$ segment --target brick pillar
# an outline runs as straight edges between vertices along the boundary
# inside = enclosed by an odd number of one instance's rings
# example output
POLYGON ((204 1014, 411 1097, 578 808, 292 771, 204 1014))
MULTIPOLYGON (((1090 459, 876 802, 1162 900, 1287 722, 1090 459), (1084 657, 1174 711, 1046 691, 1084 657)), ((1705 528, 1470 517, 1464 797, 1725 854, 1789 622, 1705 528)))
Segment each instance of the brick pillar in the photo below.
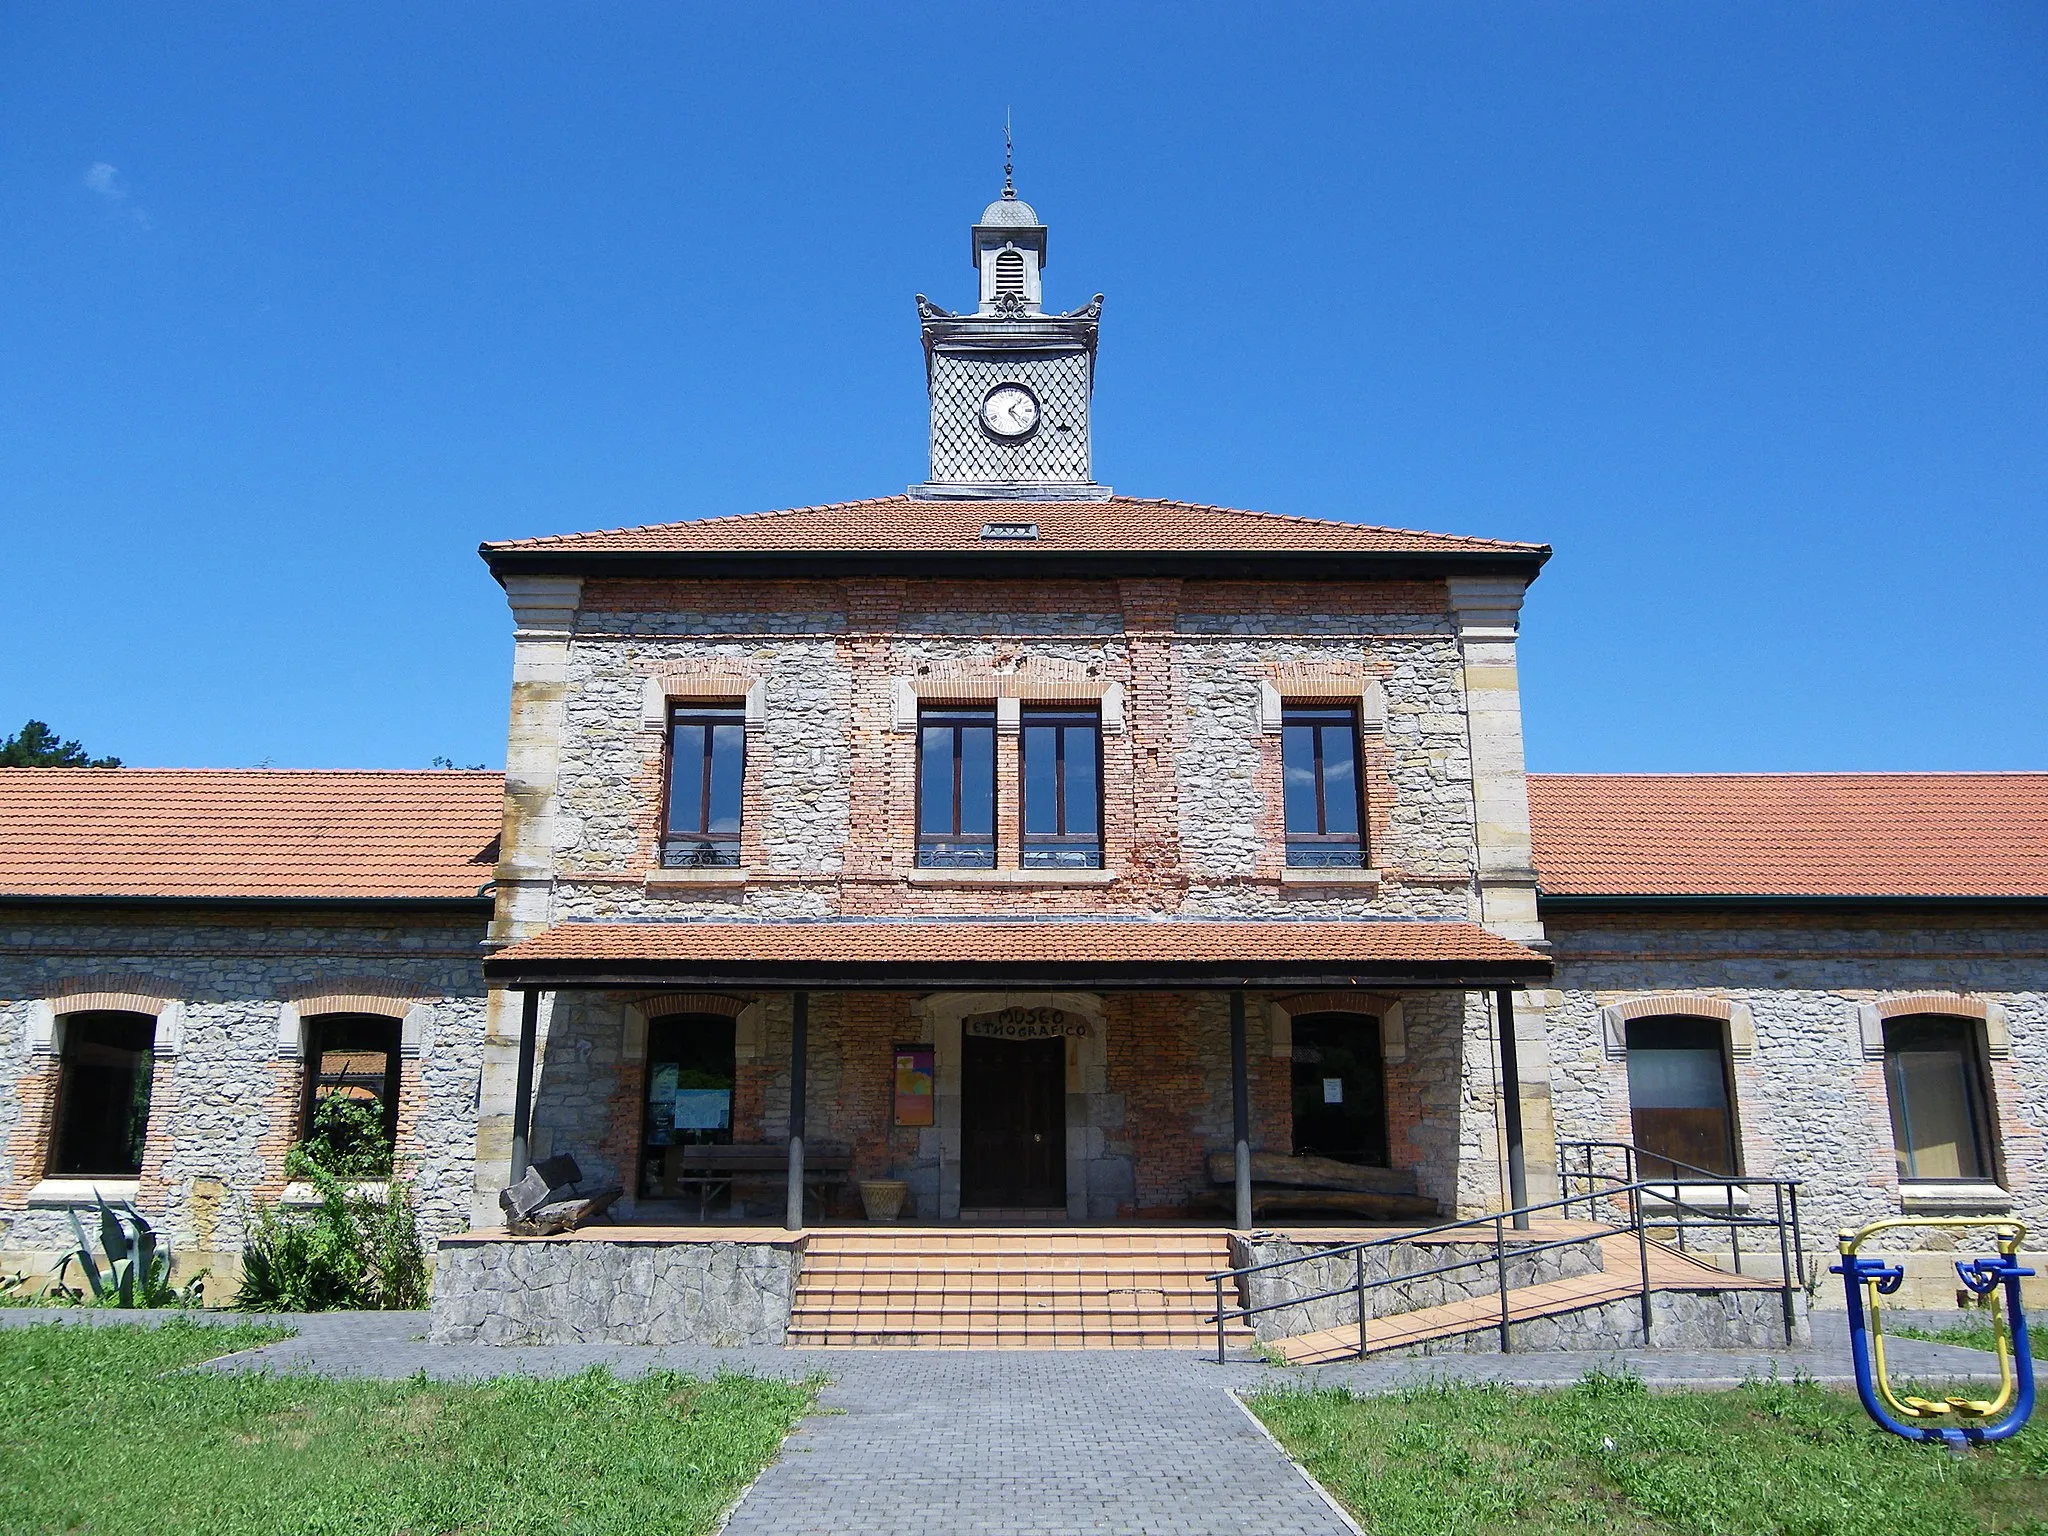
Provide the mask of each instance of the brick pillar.
POLYGON ((893 730, 893 634, 899 626, 906 584, 902 579, 844 580, 846 628, 838 643, 841 670, 850 679, 849 724, 850 807, 841 902, 847 912, 872 912, 889 902, 886 885, 914 863, 914 790, 915 736, 893 730))
POLYGON ((1133 841, 1128 885, 1133 897, 1160 912, 1179 911, 1186 887, 1178 825, 1177 780, 1178 715, 1181 702, 1174 678, 1172 644, 1182 584, 1177 580, 1132 579, 1118 582, 1132 677, 1126 707, 1132 766, 1133 841))

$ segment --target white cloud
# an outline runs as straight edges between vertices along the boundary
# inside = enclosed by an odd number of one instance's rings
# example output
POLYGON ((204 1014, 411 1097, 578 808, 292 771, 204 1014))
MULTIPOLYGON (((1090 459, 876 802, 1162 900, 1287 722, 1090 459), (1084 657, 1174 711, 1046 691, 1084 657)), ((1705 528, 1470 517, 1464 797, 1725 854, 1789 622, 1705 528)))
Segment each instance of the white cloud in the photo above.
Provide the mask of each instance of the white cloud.
POLYGON ((131 192, 126 179, 115 165, 97 160, 87 168, 82 178, 82 186, 103 199, 109 207, 121 209, 121 216, 145 231, 153 226, 147 211, 131 203, 131 192))

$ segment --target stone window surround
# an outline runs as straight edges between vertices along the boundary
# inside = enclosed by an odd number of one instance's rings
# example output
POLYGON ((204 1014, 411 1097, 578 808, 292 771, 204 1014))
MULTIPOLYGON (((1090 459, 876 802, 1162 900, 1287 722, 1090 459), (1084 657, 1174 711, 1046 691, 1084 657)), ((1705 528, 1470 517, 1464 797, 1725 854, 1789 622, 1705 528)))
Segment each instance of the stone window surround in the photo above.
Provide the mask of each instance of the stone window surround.
POLYGON ((1754 1059, 1756 1043, 1753 1015, 1748 1005, 1737 1000, 1711 994, 1682 992, 1653 994, 1600 1008, 1604 1053, 1610 1060, 1625 1061, 1627 1056, 1627 1022, 1645 1017, 1688 1017, 1720 1020, 1725 1026, 1725 1045, 1731 1059, 1737 1063, 1754 1059))
POLYGON ((1363 663, 1319 662, 1282 663, 1269 668, 1259 681, 1258 706, 1258 730, 1265 735, 1281 734, 1285 707, 1291 703, 1339 703, 1357 707, 1361 734, 1374 735, 1384 732, 1387 716, 1387 699, 1382 683, 1368 672, 1363 663))
POLYGON ((370 983, 362 990, 333 990, 305 994, 279 1003, 277 1023, 277 1057, 303 1061, 307 1037, 304 1025, 306 1019, 327 1014, 364 1014, 400 1020, 400 1058, 418 1058, 429 1046, 434 1013, 430 1002, 413 990, 369 990, 379 984, 370 983))
POLYGON ((1076 663, 1039 659, 1020 671, 1001 671, 993 665, 932 667, 931 671, 893 678, 891 686, 892 730, 899 732, 916 731, 920 704, 992 704, 996 713, 996 729, 999 736, 1019 733, 1024 703, 1095 704, 1100 710, 1103 736, 1122 735, 1126 729, 1126 694, 1124 686, 1076 663))
POLYGON ((1087 1170, 1096 1101, 1108 1093, 1106 1011, 1102 997, 1092 993, 1042 992, 949 992, 929 994, 917 1002, 917 1015, 922 1020, 921 1040, 934 1048, 934 1132, 939 1154, 939 1220, 958 1220, 961 1207, 961 1163, 963 1143, 961 1079, 964 1019, 1013 1007, 1052 1008, 1083 1017, 1091 1027, 1088 1034, 1066 1039, 1066 1194, 1069 1219, 1088 1220, 1087 1170))
POLYGON ((766 680, 748 675, 727 665, 699 662, 666 665, 646 678, 642 687, 640 724, 645 731, 665 732, 671 701, 687 699, 738 701, 743 707, 745 732, 754 736, 766 729, 766 680))
POLYGON ((624 1017, 621 1060, 627 1064, 645 1061, 647 1030, 652 1019, 673 1014, 694 1013, 724 1016, 735 1020, 735 1061, 757 1061, 763 1053, 765 1024, 763 1005, 760 1000, 713 993, 665 993, 623 1001, 622 1010, 624 1017))
MULTIPOLYGON (((1882 1062, 1884 1055, 1884 1023, 1890 1019, 1923 1015, 1943 1016, 1979 1022, 1978 1043, 1987 1063, 2010 1058, 2009 1022, 2003 1006, 1987 999, 1948 991, 1897 994, 1857 1004, 1859 1042, 1864 1060, 1882 1062)), ((1951 1180, 1896 1181, 1901 1210, 1926 1214, 1997 1213, 2012 1209, 2013 1196, 1999 1179, 1981 1181, 1951 1180)), ((1996 1086, 1987 1073, 1983 1088, 1989 1102, 1984 1106, 1994 1172, 2004 1164, 2001 1118, 1995 1098, 1996 1086)))
POLYGON ((1383 1064, 1401 1064, 1407 1061, 1407 1044, 1401 999, 1398 995, 1344 991, 1326 991, 1288 995, 1266 1001, 1270 1056, 1292 1061, 1293 1036, 1292 1021, 1296 1014, 1324 1012, 1351 1012, 1379 1018, 1383 1064))
MULTIPOLYGON (((183 1003, 143 978, 94 978, 69 985, 55 997, 34 1000, 30 1005, 27 1034, 31 1056, 43 1058, 53 1073, 62 1059, 65 1017, 75 1013, 114 1011, 141 1014, 155 1019, 153 1050, 156 1060, 175 1059, 183 1045, 183 1003), (127 990, 139 985, 152 986, 149 992, 127 990)), ((29 1206, 62 1208, 95 1206, 101 1196, 114 1203, 137 1199, 140 1179, 88 1177, 40 1178, 26 1193, 29 1206)), ((47 1137, 55 1138, 54 1117, 47 1126, 47 1137)), ((41 1156, 49 1156, 50 1148, 46 1145, 41 1156)))

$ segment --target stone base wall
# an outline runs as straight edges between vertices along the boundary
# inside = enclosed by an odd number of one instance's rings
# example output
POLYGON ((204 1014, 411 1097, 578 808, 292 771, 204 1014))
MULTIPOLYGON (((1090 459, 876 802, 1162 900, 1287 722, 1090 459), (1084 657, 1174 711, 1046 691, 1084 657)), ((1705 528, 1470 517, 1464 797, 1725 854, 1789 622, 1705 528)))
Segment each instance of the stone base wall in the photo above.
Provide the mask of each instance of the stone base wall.
MULTIPOLYGON (((1469 1260, 1471 1267, 1384 1284, 1365 1292, 1369 1319, 1496 1293, 1499 1280, 1491 1241, 1396 1243, 1364 1253, 1367 1284, 1469 1260)), ((1250 1321, 1259 1340, 1270 1340, 1357 1323, 1358 1307, 1355 1292, 1283 1306, 1290 1298, 1356 1285, 1356 1259, 1350 1254, 1319 1258, 1246 1279, 1246 1303, 1275 1308, 1255 1315, 1250 1321)), ((1507 1284, 1512 1288, 1599 1273, 1604 1267, 1598 1237, 1588 1238, 1532 1254, 1508 1249, 1505 1265, 1507 1284)), ((1267 1234, 1249 1239, 1231 1238, 1233 1266, 1302 1258, 1326 1246, 1267 1234)))
MULTIPOLYGON (((1649 1346, 1660 1350, 1775 1349, 1786 1347, 1782 1293, 1774 1291, 1744 1290, 1715 1292, 1652 1292, 1649 1346)), ((1645 1348, 1640 1300, 1632 1296, 1556 1316, 1511 1324, 1509 1341, 1517 1353, 1645 1348)), ((1457 1337, 1373 1353, 1374 1359, 1500 1352, 1499 1330, 1491 1328, 1457 1337)), ((1795 1291, 1792 1348, 1810 1348, 1813 1334, 1802 1294, 1795 1291)))
POLYGON ((466 1237, 443 1242, 435 1269, 430 1337, 437 1342, 479 1342, 497 1345, 573 1343, 747 1345, 779 1345, 785 1341, 804 1242, 563 1240, 466 1237))

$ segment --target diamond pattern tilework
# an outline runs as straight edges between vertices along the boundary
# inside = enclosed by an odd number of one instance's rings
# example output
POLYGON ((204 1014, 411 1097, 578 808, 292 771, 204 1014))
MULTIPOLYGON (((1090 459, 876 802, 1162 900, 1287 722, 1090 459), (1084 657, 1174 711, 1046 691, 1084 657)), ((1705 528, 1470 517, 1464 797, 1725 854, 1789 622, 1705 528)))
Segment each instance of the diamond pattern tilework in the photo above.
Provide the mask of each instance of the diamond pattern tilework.
POLYGON ((1090 475, 1089 407, 1091 362, 1085 350, 1053 354, 1037 353, 951 355, 941 352, 933 358, 931 393, 931 480, 938 482, 1006 482, 1040 484, 1089 481, 1090 475), (980 423, 980 407, 989 390, 1001 382, 1025 383, 1039 399, 1042 414, 1037 431, 1019 443, 1005 443, 991 436, 980 423))

